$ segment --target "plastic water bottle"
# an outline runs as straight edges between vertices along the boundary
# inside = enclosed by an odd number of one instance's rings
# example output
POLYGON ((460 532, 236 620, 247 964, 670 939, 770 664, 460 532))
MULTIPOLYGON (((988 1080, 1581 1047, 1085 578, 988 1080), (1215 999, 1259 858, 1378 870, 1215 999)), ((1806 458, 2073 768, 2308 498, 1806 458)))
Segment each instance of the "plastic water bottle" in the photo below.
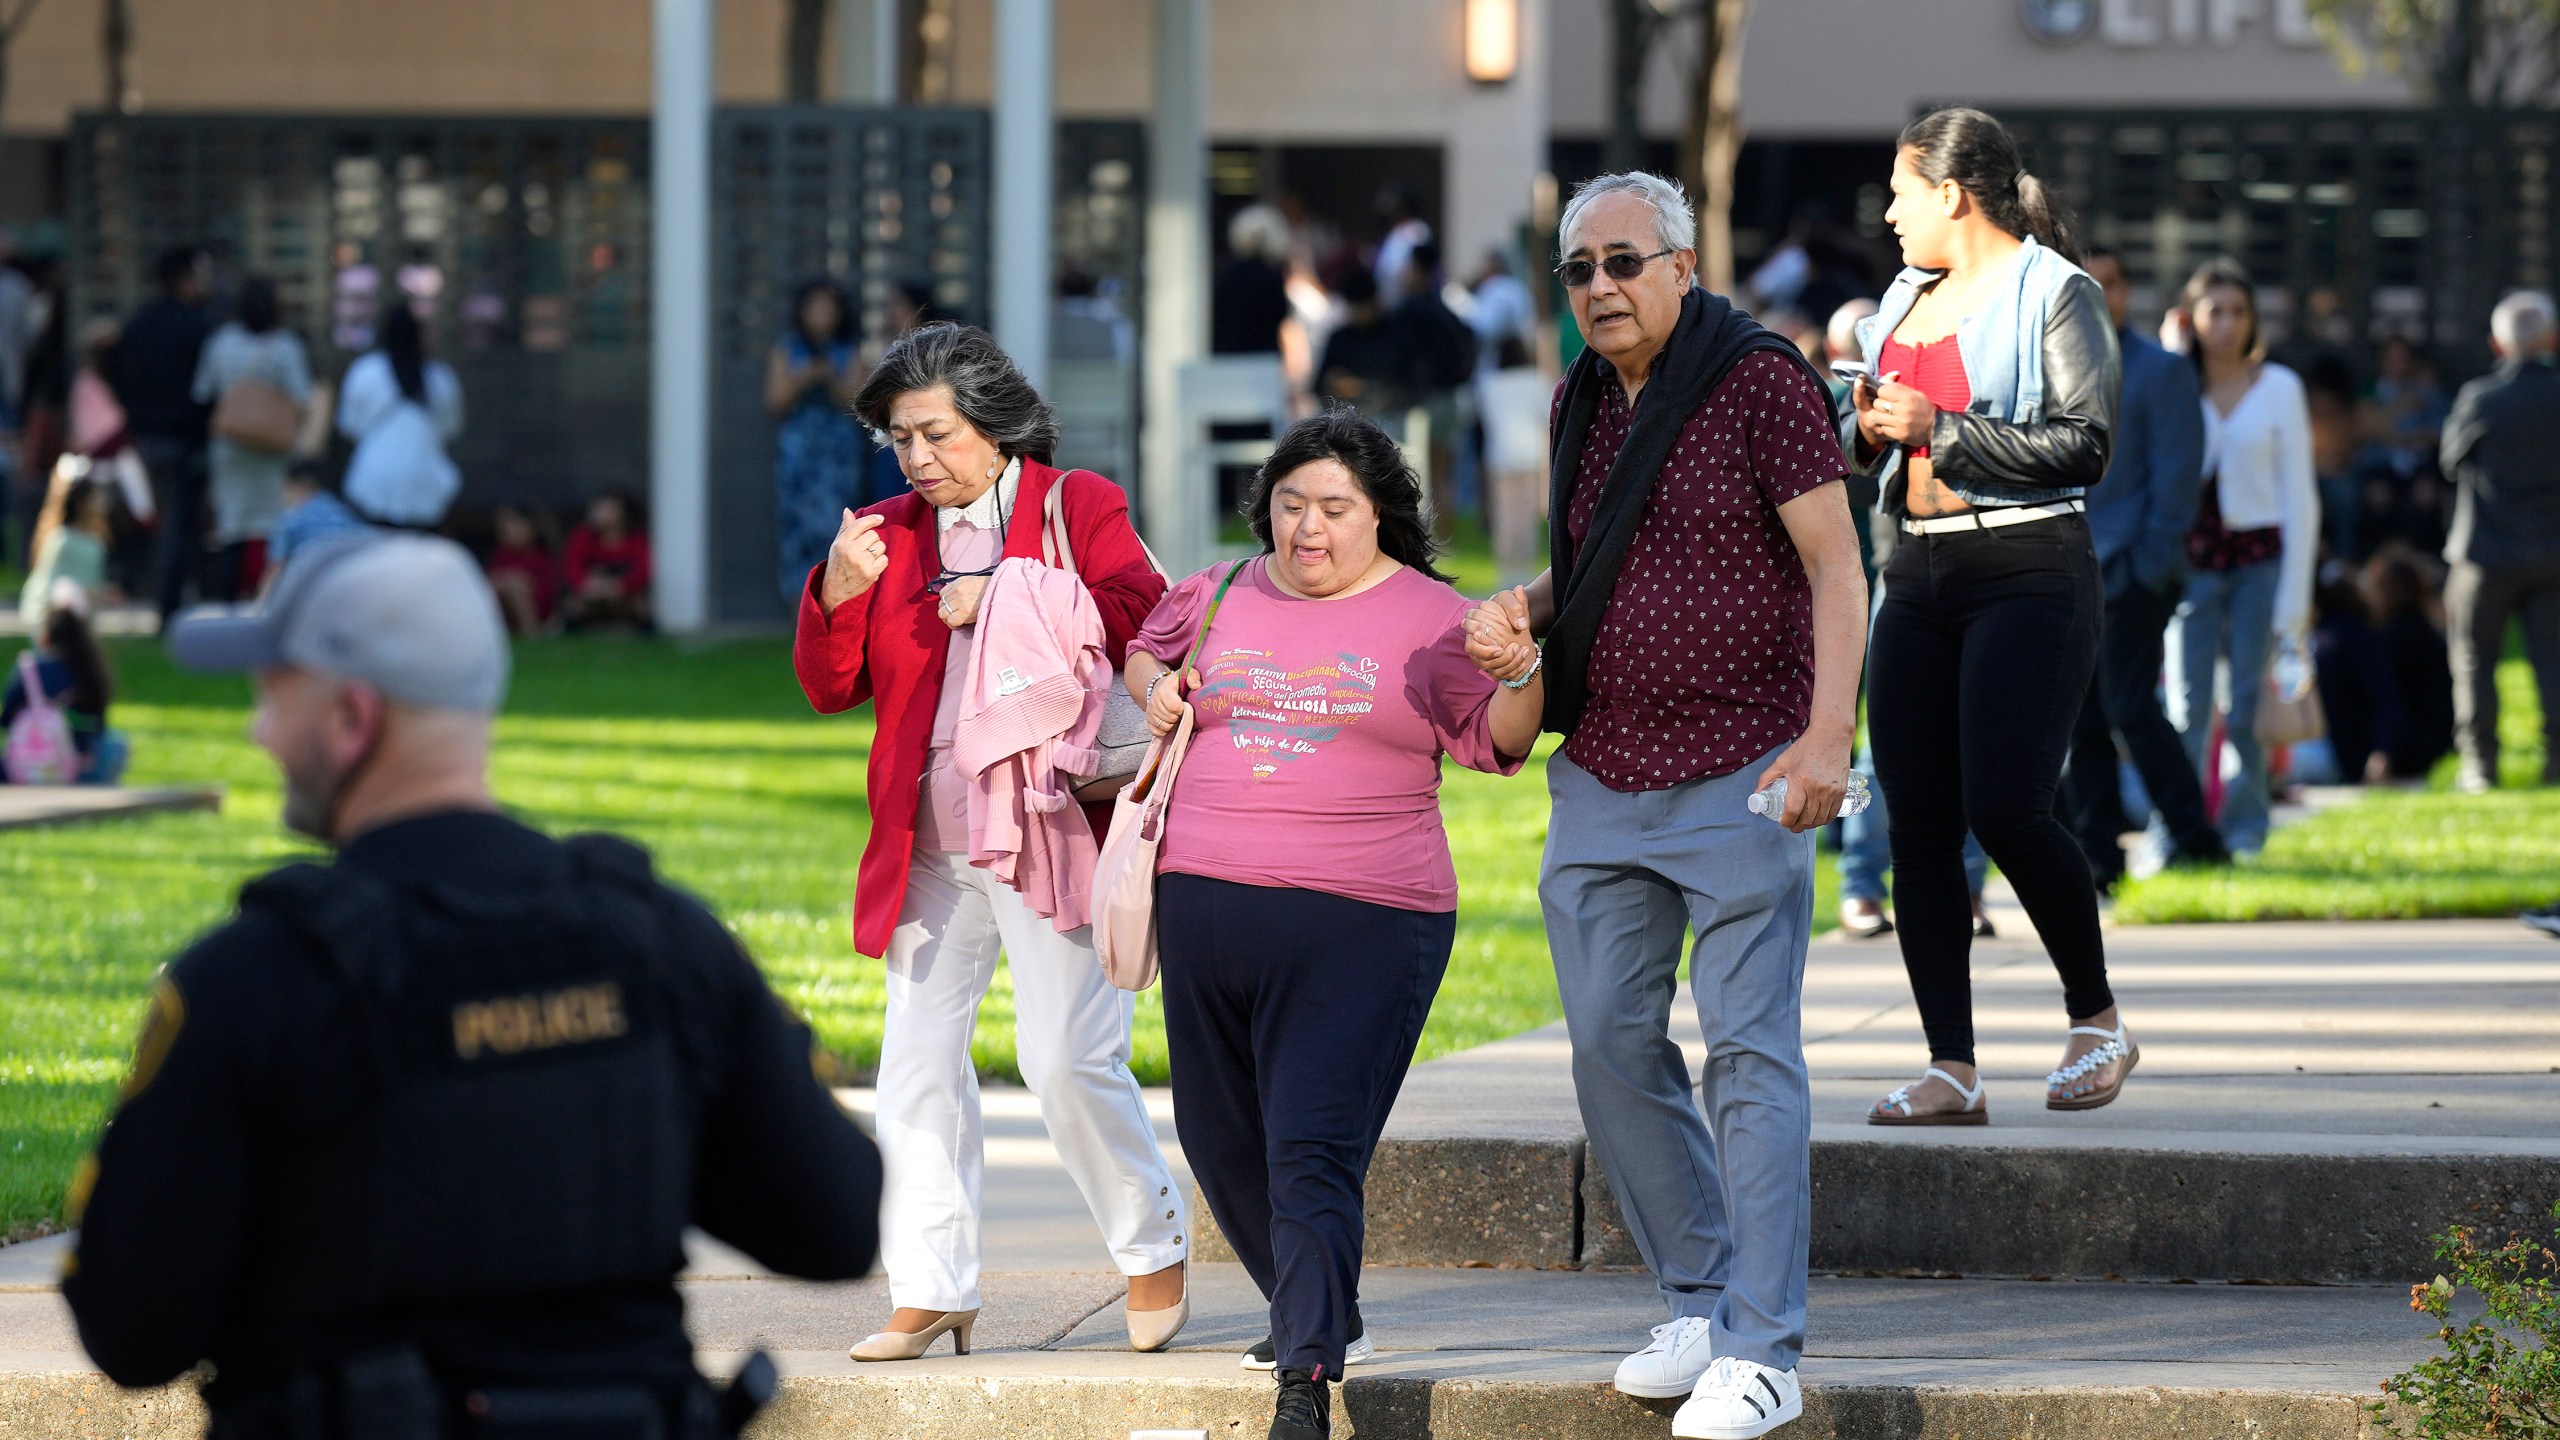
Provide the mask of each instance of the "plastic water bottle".
POLYGON ((2288 701, 2300 700, 2314 682, 2311 665, 2299 646, 2289 637, 2281 643, 2272 668, 2273 679, 2278 692, 2288 701))
MULTIPOLYGON (((1783 820, 1788 781, 1782 777, 1764 789, 1751 795, 1745 804, 1751 812, 1778 821, 1783 820)), ((1860 813, 1872 803, 1869 784, 1863 773, 1852 770, 1849 774, 1839 814, 1843 817, 1860 813)))

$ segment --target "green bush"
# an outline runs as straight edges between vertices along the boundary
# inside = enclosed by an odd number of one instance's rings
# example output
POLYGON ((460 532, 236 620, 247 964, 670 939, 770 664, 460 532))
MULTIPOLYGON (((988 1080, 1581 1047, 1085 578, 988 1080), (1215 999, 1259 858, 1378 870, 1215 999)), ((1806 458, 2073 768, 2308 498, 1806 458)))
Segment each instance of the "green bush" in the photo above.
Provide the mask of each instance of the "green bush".
MULTIPOLYGON (((2552 1440, 2560 1435, 2560 1258, 2548 1242, 2516 1233, 2491 1247, 2472 1228, 2457 1226, 2439 1238, 2436 1253, 2450 1271, 2412 1289, 2411 1307, 2436 1319, 2446 1353, 2426 1360, 2381 1386, 2390 1400, 2372 1406, 2378 1427, 2388 1434, 2432 1440, 2552 1440), (2451 1315, 2458 1294, 2468 1288, 2484 1303, 2484 1313, 2458 1326, 2451 1315)), ((2560 1223, 2560 1203, 2551 1214, 2560 1223)))

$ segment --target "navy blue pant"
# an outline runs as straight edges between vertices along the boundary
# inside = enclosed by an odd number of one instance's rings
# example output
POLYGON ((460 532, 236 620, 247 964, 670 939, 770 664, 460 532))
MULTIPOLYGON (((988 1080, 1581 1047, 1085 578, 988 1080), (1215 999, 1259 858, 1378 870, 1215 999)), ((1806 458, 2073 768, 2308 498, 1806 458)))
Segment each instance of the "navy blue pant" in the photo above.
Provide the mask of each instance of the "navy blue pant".
POLYGON ((1456 916, 1399 909, 1306 890, 1245 885, 1171 873, 1157 881, 1160 961, 1178 1135, 1210 1211, 1269 1304, 1278 1365, 1339 1378, 1363 1253, 1365 1174, 1449 961, 1456 916))

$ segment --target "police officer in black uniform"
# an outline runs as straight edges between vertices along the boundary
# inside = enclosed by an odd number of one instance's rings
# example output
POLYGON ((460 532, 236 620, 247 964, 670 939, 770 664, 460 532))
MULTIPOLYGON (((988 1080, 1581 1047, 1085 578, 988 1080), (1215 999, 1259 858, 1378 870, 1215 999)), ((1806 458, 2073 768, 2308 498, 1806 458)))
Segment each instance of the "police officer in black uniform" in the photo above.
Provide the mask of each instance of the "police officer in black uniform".
POLYGON ((183 616, 170 641, 181 664, 256 673, 256 738, 282 769, 288 824, 339 849, 331 865, 294 865, 249 884, 237 915, 192 946, 158 977, 122 1101, 70 1197, 81 1232, 62 1287, 90 1355, 118 1383, 143 1387, 198 1369, 215 1436, 287 1440, 701 1440, 733 1432, 770 1386, 769 1365, 717 1392, 695 1372, 676 1284, 689 1222, 786 1274, 831 1281, 866 1274, 875 1256, 879 1155, 813 1075, 810 1037, 703 905, 654 879, 644 851, 606 836, 556 841, 501 814, 486 783, 491 720, 504 692, 509 657, 498 605, 469 554, 444 539, 364 537, 298 555, 263 608, 183 616))

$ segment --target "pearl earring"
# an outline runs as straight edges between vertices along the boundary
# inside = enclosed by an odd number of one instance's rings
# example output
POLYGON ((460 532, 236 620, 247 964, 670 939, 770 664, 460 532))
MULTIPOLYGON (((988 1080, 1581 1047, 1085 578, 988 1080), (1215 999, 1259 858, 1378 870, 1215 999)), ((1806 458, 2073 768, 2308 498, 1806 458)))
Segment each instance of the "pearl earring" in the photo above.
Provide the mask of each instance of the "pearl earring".
POLYGON ((986 471, 986 478, 992 479, 995 478, 998 472, 996 466, 990 465, 986 471))

